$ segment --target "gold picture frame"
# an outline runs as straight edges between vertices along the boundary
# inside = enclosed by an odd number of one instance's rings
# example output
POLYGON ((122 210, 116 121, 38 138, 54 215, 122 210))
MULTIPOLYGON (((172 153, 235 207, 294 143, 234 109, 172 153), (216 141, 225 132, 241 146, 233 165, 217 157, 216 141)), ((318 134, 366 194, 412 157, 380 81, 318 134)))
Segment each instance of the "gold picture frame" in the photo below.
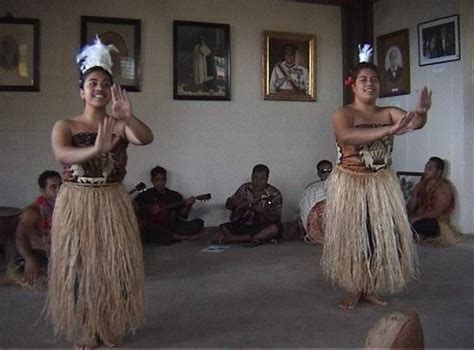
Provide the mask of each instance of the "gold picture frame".
POLYGON ((8 17, 0 18, 0 91, 40 91, 39 77, 40 75, 40 44, 39 40, 40 32, 40 20, 28 18, 15 18, 10 16, 8 17))
POLYGON ((307 101, 312 102, 316 101, 316 35, 310 34, 269 31, 263 31, 263 51, 262 74, 263 100, 292 101, 307 101))

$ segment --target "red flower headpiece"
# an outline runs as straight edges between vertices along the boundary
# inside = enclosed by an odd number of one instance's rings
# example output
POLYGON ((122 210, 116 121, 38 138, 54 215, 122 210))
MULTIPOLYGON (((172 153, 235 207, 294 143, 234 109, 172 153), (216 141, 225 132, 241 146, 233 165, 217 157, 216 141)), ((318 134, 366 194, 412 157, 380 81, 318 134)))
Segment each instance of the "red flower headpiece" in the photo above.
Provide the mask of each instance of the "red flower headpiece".
POLYGON ((349 75, 344 81, 344 85, 348 87, 352 86, 354 84, 354 80, 352 76, 353 75, 349 75))

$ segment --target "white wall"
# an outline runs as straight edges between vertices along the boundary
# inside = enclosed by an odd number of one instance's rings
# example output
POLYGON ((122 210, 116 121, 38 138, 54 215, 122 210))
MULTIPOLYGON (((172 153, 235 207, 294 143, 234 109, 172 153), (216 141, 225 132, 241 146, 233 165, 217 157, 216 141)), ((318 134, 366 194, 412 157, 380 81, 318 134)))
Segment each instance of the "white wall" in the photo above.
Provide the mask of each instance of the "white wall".
POLYGON ((39 18, 41 29, 41 92, 0 92, 0 205, 23 207, 37 196, 36 178, 43 169, 58 169, 50 151, 50 130, 56 120, 77 115, 82 111, 77 84, 78 78, 74 58, 80 44, 80 15, 133 18, 142 20, 142 92, 130 94, 135 111, 155 132, 155 143, 146 147, 130 147, 128 173, 124 183, 129 187, 141 180, 149 183, 148 174, 153 165, 160 164, 169 170, 169 187, 188 195, 212 192, 213 198, 209 203, 196 205, 195 215, 201 215, 209 226, 225 221, 228 215, 223 208, 224 201, 242 182, 248 179, 252 166, 262 161, 271 168, 270 182, 280 188, 284 197, 284 220, 293 220, 299 197, 306 184, 314 179, 316 162, 322 158, 335 159, 335 145, 329 122, 330 113, 342 102, 340 11, 338 7, 289 2, 278 0, 99 0, 1 0, 0 13, 12 12, 15 17, 39 18), (172 99, 172 38, 173 20, 183 20, 224 23, 231 26, 231 102, 204 101, 177 101, 172 99), (261 89, 262 33, 263 29, 317 34, 317 102, 293 102, 263 101, 261 89))
POLYGON ((374 35, 379 36, 405 28, 409 28, 411 75, 411 94, 379 99, 381 105, 397 105, 406 109, 413 109, 416 103, 419 90, 426 84, 433 92, 433 102, 428 122, 424 129, 397 138, 394 154, 394 166, 397 170, 408 171, 422 171, 428 158, 434 154, 448 161, 448 176, 457 188, 458 194, 455 216, 456 222, 463 232, 470 233, 474 232, 474 219, 472 213, 474 194, 472 184, 474 144, 472 138, 474 129, 472 104, 473 98, 472 86, 474 81, 473 68, 473 43, 474 3, 470 0, 381 0, 374 4, 374 35), (418 66, 418 23, 454 14, 460 14, 461 60, 426 66, 418 66))

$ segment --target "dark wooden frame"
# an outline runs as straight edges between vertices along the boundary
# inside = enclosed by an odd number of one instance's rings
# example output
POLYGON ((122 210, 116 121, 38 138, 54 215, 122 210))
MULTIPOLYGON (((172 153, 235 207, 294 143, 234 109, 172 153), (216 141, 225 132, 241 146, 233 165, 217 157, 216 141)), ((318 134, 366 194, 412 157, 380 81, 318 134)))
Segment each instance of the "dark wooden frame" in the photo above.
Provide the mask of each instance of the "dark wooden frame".
POLYGON ((461 59, 460 46, 459 16, 457 14, 421 23, 418 24, 418 34, 419 66, 430 65, 459 60, 461 59), (453 48, 450 53, 442 52, 442 49, 439 48, 441 44, 440 34, 443 27, 450 32, 447 34, 453 36, 454 46, 450 45, 453 48), (435 48, 435 53, 431 54, 428 48, 432 37, 434 38, 434 46, 440 49, 439 53, 435 48))
POLYGON ((407 201, 410 199, 412 192, 415 187, 422 179, 424 173, 422 172, 414 172, 398 171, 397 173, 397 177, 399 178, 402 191, 405 201, 407 201), (405 184, 401 181, 404 180, 405 184))
POLYGON ((409 29, 403 29, 398 31, 383 35, 377 37, 377 63, 379 70, 381 80, 380 83, 380 97, 386 97, 406 94, 410 94, 410 65, 409 42, 409 29), (394 75, 390 70, 391 56, 397 60, 397 68, 394 75))
POLYGON ((316 35, 310 34, 282 32, 268 31, 264 31, 262 40, 263 44, 262 76, 263 100, 293 101, 308 101, 312 102, 316 101, 316 52, 317 48, 316 35), (274 92, 271 88, 270 84, 272 72, 274 68, 282 59, 282 49, 287 45, 294 45, 297 49, 297 54, 302 53, 299 57, 301 65, 308 69, 308 91, 300 92, 294 88, 294 92, 290 91, 274 92))
POLYGON ((184 21, 173 21, 173 98, 177 100, 219 100, 223 101, 231 99, 230 82, 230 26, 227 24, 184 21), (204 58, 193 60, 193 52, 198 49, 197 46, 201 41, 201 37, 205 45, 203 51, 207 52, 204 58), (199 69, 197 67, 203 67, 205 64, 205 70, 199 69))
POLYGON ((141 20, 135 19, 104 17, 81 16, 81 46, 92 43, 97 33, 106 44, 114 44, 122 53, 119 58, 125 61, 124 66, 126 70, 122 71, 122 60, 119 72, 116 61, 112 67, 114 83, 119 84, 128 91, 140 91, 140 82, 141 68, 140 64, 141 56, 140 52, 141 48, 141 20), (133 53, 129 53, 133 48, 133 53), (125 76, 130 74, 130 78, 125 76))
POLYGON ((39 19, 21 18, 5 17, 0 19, 0 91, 40 91, 40 23, 39 19), (18 62, 7 62, 8 57, 5 57, 3 42, 12 38, 15 42, 9 42, 14 45, 13 52, 14 57, 9 58, 18 62), (32 27, 27 29, 28 33, 22 33, 21 26, 32 27), (27 44, 33 45, 32 49, 27 44))

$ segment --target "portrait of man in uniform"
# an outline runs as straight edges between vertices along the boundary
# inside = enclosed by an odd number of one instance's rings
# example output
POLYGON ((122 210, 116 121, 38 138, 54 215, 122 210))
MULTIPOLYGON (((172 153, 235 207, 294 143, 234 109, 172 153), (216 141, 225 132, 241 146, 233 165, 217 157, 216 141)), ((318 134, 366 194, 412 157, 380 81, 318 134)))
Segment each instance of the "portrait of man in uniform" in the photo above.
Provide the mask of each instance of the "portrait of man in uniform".
POLYGON ((290 100, 315 101, 315 96, 314 67, 316 43, 316 39, 314 35, 306 34, 275 32, 264 32, 264 65, 263 69, 264 73, 264 99, 271 100, 290 100))

